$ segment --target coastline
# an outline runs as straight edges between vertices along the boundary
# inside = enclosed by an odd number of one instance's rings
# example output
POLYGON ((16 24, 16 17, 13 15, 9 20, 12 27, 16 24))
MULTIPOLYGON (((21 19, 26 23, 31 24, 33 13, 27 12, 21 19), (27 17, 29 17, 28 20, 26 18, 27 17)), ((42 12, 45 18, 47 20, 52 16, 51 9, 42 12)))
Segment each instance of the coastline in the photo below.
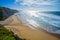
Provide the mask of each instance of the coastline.
POLYGON ((13 18, 13 22, 8 25, 5 26, 6 29, 7 27, 7 29, 12 31, 19 36, 28 40, 60 40, 58 38, 45 32, 44 31, 40 31, 34 30, 30 28, 27 26, 23 25, 19 19, 14 15, 11 17, 13 18))

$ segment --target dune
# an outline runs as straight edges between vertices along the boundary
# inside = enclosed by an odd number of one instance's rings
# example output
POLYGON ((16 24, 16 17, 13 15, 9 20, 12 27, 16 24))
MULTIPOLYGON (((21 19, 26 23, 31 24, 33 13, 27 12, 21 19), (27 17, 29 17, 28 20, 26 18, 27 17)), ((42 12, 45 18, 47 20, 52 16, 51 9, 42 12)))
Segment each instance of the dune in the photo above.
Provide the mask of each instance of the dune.
POLYGON ((9 24, 4 26, 6 27, 4 28, 8 28, 7 29, 12 31, 17 35, 22 38, 25 38, 27 40, 58 40, 60 39, 56 37, 47 33, 42 31, 34 30, 25 25, 23 25, 21 21, 15 16, 17 15, 13 15, 12 17, 13 21, 9 24))

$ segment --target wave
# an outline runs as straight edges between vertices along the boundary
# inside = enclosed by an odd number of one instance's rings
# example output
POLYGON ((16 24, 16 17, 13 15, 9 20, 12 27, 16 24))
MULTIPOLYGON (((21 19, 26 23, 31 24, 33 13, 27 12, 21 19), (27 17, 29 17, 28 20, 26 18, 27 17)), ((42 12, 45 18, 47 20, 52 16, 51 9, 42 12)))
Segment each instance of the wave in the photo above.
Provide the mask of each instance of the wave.
POLYGON ((21 12, 17 14, 18 18, 24 23, 26 24, 33 25, 31 26, 29 26, 34 29, 35 28, 41 28, 49 32, 60 34, 59 32, 60 28, 60 15, 56 15, 59 14, 60 14, 60 12, 39 12, 35 13, 33 12, 31 13, 26 11, 25 13, 25 11, 21 11, 21 12), (31 27, 33 26, 34 26, 35 27, 31 27))

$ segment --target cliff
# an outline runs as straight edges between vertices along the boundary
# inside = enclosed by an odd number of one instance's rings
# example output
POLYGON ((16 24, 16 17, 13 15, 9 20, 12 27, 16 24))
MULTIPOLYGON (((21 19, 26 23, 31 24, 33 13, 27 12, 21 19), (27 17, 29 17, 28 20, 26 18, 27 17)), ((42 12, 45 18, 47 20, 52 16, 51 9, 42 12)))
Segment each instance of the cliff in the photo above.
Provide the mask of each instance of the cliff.
POLYGON ((16 10, 4 7, 0 7, 0 21, 2 21, 6 19, 10 16, 13 15, 13 14, 18 12, 18 10, 16 10))

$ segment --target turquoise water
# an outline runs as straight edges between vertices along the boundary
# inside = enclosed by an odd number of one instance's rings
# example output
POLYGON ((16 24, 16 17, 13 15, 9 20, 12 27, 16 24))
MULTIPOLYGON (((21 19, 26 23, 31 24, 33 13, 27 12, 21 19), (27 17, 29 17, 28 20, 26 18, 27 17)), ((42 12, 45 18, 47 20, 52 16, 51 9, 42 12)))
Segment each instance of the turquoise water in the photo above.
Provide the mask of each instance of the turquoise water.
POLYGON ((22 22, 26 23, 30 25, 31 25, 35 26, 30 28, 38 28, 36 29, 41 28, 49 32, 53 33, 60 34, 60 11, 52 11, 44 12, 40 12, 34 13, 37 15, 32 15, 31 17, 30 13, 24 12, 21 11, 21 12, 17 14, 18 18, 22 20, 22 22), (40 26, 41 26, 41 27, 40 28, 40 26))

